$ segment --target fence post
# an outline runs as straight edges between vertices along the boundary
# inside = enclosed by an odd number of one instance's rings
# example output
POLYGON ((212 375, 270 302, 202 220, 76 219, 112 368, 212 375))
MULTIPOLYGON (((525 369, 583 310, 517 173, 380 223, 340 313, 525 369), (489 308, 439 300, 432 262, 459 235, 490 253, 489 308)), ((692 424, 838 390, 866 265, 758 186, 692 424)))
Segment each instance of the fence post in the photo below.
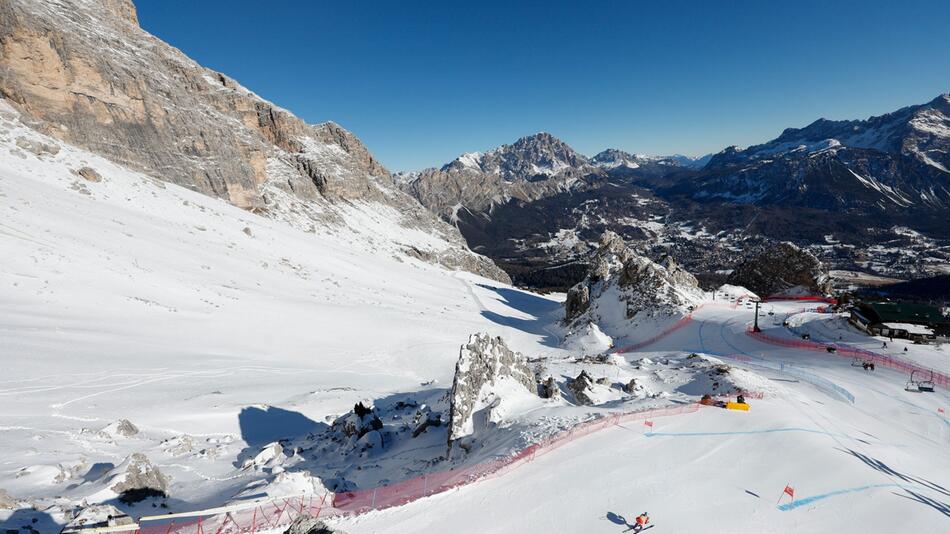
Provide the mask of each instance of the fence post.
POLYGON ((373 492, 371 508, 375 509, 376 503, 376 497, 378 489, 379 488, 374 488, 373 492))
POLYGON ((424 486, 423 495, 424 497, 428 495, 427 486, 427 475, 425 475, 423 476, 424 486))

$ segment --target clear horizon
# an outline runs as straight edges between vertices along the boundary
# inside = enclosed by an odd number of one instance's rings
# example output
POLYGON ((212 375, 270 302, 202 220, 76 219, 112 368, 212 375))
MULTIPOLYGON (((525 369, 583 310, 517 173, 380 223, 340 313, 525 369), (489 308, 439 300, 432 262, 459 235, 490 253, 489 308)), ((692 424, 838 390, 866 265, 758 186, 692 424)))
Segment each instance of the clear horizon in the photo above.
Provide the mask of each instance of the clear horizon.
POLYGON ((141 26, 209 68, 223 72, 256 93, 312 123, 334 121, 356 134, 391 172, 440 166, 467 152, 484 151, 545 130, 589 157, 609 147, 640 154, 701 156, 733 145, 746 146, 772 140, 788 127, 802 127, 818 119, 863 119, 929 101, 950 89, 950 46, 942 22, 950 19, 950 2, 927 1, 902 6, 888 2, 798 2, 792 9, 779 4, 679 2, 660 6, 605 2, 582 6, 558 2, 492 2, 406 6, 394 3, 300 4, 283 0, 262 5, 250 1, 186 3, 157 0, 136 0, 141 26))

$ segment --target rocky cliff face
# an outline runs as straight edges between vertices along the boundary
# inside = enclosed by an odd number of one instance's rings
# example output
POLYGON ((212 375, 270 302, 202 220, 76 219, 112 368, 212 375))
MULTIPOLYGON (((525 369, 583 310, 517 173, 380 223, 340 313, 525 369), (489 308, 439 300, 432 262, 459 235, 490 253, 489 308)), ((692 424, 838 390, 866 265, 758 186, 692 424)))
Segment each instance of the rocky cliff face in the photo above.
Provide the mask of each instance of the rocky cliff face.
POLYGON ((772 245, 766 245, 750 252, 747 258, 735 268, 729 277, 729 283, 745 287, 762 296, 788 292, 790 290, 822 295, 830 293, 832 289, 828 272, 822 263, 813 254, 790 243, 785 242, 772 245))
POLYGON ((537 388, 533 374, 529 368, 524 356, 509 349, 500 337, 492 337, 487 334, 481 333, 472 335, 467 343, 461 347, 460 354, 450 395, 451 402, 450 407, 448 443, 450 447, 455 440, 474 433, 473 417, 476 411, 487 407, 489 410, 498 403, 503 402, 503 395, 512 393, 511 389, 504 386, 510 385, 529 394, 537 395, 537 388))
POLYGON ((352 133, 331 122, 311 126, 282 108, 264 100, 225 75, 200 66, 179 51, 139 28, 134 4, 129 0, 11 0, 0 3, 0 96, 20 111, 23 121, 40 132, 160 179, 227 200, 231 204, 265 213, 288 210, 308 213, 315 226, 347 224, 336 205, 358 202, 389 207, 397 226, 422 230, 446 242, 417 252, 418 257, 505 280, 506 276, 490 262, 466 252, 458 231, 437 221, 394 185, 390 174, 352 133))
POLYGON ((587 276, 569 290, 565 307, 565 322, 575 327, 589 323, 597 324, 608 334, 621 332, 624 325, 635 318, 670 315, 684 313, 702 300, 703 294, 695 277, 681 267, 668 257, 657 263, 632 251, 619 235, 608 231, 601 236, 598 249, 591 261, 587 276))

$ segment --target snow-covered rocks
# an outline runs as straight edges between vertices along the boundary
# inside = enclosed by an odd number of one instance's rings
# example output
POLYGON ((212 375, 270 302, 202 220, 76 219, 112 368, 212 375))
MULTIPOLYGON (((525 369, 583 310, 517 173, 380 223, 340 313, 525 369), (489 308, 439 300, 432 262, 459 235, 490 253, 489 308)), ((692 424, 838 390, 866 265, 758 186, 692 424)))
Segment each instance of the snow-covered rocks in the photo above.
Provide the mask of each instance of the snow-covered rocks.
POLYGON ((235 504, 263 498, 277 498, 300 495, 313 495, 317 498, 322 498, 329 491, 320 478, 313 475, 307 470, 301 471, 284 471, 271 478, 258 480, 249 484, 229 501, 229 504, 235 504))
POLYGON ((559 386, 555 378, 552 376, 543 381, 540 387, 540 397, 548 399, 559 399, 561 395, 559 386))
POLYGON ((565 312, 565 322, 577 328, 590 328, 584 323, 597 325, 600 332, 609 334, 615 331, 624 330, 629 321, 640 314, 651 315, 671 315, 685 312, 703 299, 703 292, 698 288, 698 280, 668 257, 657 263, 637 254, 627 247, 622 238, 613 232, 607 231, 601 237, 598 249, 594 255, 586 278, 569 290, 565 312))
POLYGON ((121 419, 101 429, 101 432, 109 435, 128 438, 136 435, 139 433, 139 429, 127 419, 121 419))
POLYGON ((63 529, 61 534, 77 534, 83 532, 88 532, 89 529, 108 527, 115 527, 134 524, 134 520, 126 514, 118 509, 114 506, 107 504, 99 504, 86 507, 80 510, 67 524, 63 529))
POLYGON ((597 324, 589 323, 568 333, 562 345, 565 349, 586 354, 599 354, 604 352, 613 347, 613 340, 601 330, 597 324))
POLYGON ((258 470, 273 469, 283 464, 287 459, 283 446, 278 442, 272 442, 263 447, 257 455, 250 459, 246 460, 241 468, 247 470, 258 470))
POLYGON ((594 380, 586 370, 582 370, 579 375, 569 382, 568 387, 572 392, 577 403, 583 405, 591 405, 595 403, 592 397, 594 384, 594 380))
POLYGON ((300 516, 292 523, 288 529, 284 531, 284 534, 346 534, 342 531, 327 526, 322 520, 307 516, 300 516))
POLYGON ((143 453, 133 453, 120 464, 109 472, 109 489, 118 495, 120 501, 131 503, 137 502, 150 497, 166 497, 169 489, 169 480, 143 453))
POLYGON ((448 442, 450 447, 453 441, 473 433, 474 429, 473 416, 477 411, 487 408, 498 416, 503 410, 504 397, 508 395, 517 396, 521 393, 536 396, 535 380, 524 356, 509 349, 500 337, 492 337, 487 334, 481 333, 470 336, 468 343, 462 346, 450 395, 450 406, 448 442))

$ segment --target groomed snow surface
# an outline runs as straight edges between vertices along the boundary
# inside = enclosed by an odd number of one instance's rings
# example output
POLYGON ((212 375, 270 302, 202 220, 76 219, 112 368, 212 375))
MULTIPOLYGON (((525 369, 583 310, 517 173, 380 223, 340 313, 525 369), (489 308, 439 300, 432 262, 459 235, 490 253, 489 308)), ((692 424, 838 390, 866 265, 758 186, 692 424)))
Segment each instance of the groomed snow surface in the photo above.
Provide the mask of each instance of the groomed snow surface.
MULTIPOLYGON (((0 357, 0 487, 23 504, 16 510, 0 510, 2 528, 57 532, 66 519, 62 511, 83 502, 116 502, 110 487, 132 453, 142 453, 170 479, 168 511, 187 511, 288 492, 320 491, 322 481, 302 475, 269 444, 281 438, 304 439, 362 401, 439 395, 451 382, 459 346, 475 331, 498 335, 564 384, 582 368, 607 381, 593 388, 594 407, 575 406, 567 389, 562 400, 513 402, 502 415, 523 441, 599 413, 694 401, 714 387, 708 367, 696 366, 691 351, 741 367, 735 356, 790 363, 853 393, 853 405, 791 374, 756 367, 729 371, 729 384, 766 393, 745 413, 712 408, 655 421, 653 429, 628 424, 573 442, 507 474, 396 508, 330 522, 350 533, 471 532, 622 532, 638 513, 648 510, 659 532, 745 533, 902 531, 934 534, 950 529, 950 424, 939 409, 950 410, 947 391, 911 394, 903 389, 907 377, 885 368, 869 374, 841 357, 769 346, 744 334, 753 312, 724 300, 703 305, 689 325, 643 349, 595 363, 581 359, 611 342, 594 327, 575 346, 561 348, 560 297, 535 295, 467 274, 453 273, 328 232, 306 233, 175 186, 162 184, 71 148, 40 156, 17 148, 8 135, 0 149, 0 357), (104 178, 91 183, 68 171, 88 164, 104 178), (795 501, 776 503, 786 483, 795 488, 795 501), (645 389, 628 394, 619 387, 634 377, 645 389), (139 431, 128 436, 120 419, 131 421, 139 431)), ((775 302, 763 324, 770 334, 832 340, 875 349, 881 345, 830 314, 793 314, 802 304, 775 302), (791 331, 780 325, 788 315, 791 331)), ((947 372, 947 349, 895 342, 886 349, 947 372)), ((149 501, 123 508, 135 517, 164 512, 149 501)), ((645 327, 628 339, 649 339, 659 330, 645 327)), ((430 452, 412 451, 411 459, 442 454, 441 443, 430 452)))

